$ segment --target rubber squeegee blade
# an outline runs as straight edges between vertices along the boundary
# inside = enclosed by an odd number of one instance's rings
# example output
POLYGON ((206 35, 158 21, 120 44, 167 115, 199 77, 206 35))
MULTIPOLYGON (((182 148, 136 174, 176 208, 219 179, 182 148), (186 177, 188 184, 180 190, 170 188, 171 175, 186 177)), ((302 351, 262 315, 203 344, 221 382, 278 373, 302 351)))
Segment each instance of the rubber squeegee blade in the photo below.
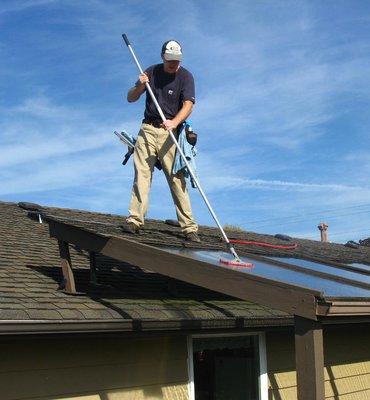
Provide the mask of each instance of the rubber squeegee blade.
POLYGON ((252 263, 235 260, 229 260, 221 258, 220 257, 219 262, 222 264, 229 266, 241 267, 248 268, 252 268, 253 266, 253 264, 252 263))

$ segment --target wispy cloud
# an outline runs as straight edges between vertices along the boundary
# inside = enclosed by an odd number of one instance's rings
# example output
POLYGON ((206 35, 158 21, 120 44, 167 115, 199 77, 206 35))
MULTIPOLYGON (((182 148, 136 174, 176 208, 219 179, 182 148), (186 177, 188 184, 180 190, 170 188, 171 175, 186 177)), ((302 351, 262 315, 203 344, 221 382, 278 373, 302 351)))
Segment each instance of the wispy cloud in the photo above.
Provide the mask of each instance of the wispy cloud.
MULTIPOLYGON (((137 126, 137 122, 119 120, 112 118, 97 121, 96 116, 87 109, 79 109, 54 103, 51 98, 44 97, 28 98, 21 104, 0 112, 3 116, 2 125, 2 135, 0 139, 0 165, 2 169, 0 195, 7 197, 33 193, 33 194, 45 192, 50 193, 60 190, 72 190, 77 198, 88 200, 83 194, 96 190, 95 196, 99 197, 99 188, 103 186, 109 193, 109 187, 116 186, 128 199, 132 177, 131 167, 123 168, 120 163, 126 150, 113 134, 113 130, 123 127, 130 130, 137 126)), ((109 204, 108 199, 100 200, 91 198, 92 204, 103 203, 109 204)))
POLYGON ((228 188, 233 189, 248 188, 270 190, 284 190, 299 191, 320 192, 318 191, 335 192, 351 191, 355 190, 360 191, 365 191, 370 194, 370 188, 356 187, 337 184, 319 184, 296 182, 292 182, 276 180, 248 179, 230 177, 216 178, 215 184, 220 188, 228 188))
POLYGON ((0 8, 0 14, 2 14, 12 12, 17 12, 24 11, 30 8, 43 6, 57 3, 60 0, 25 0, 21 1, 17 0, 3 0, 1 5, 0 8))
POLYGON ((102 152, 100 153, 95 153, 93 158, 87 155, 64 159, 49 160, 47 168, 45 164, 35 163, 32 164, 32 170, 26 165, 17 171, 9 172, 2 181, 2 185, 0 191, 0 195, 5 195, 14 194, 61 189, 72 187, 86 187, 90 185, 101 185, 110 175, 114 176, 119 171, 119 177, 124 180, 124 175, 129 176, 114 159, 109 159, 109 152, 102 152))
POLYGON ((36 98, 29 98, 24 101, 24 103, 9 110, 10 112, 21 113, 31 117, 36 117, 55 119, 64 119, 73 120, 79 119, 82 117, 86 118, 86 113, 84 116, 82 110, 72 109, 74 108, 58 105, 52 104, 49 98, 43 97, 38 97, 36 98))
POLYGON ((62 156, 67 157, 76 153, 88 152, 114 146, 118 143, 113 134, 113 130, 118 129, 124 125, 126 129, 133 129, 138 124, 134 121, 123 121, 110 118, 104 121, 97 122, 95 116, 89 111, 55 104, 45 97, 38 97, 25 100, 22 104, 9 109, 0 111, 3 116, 2 127, 3 133, 0 139, 0 166, 4 168, 24 163, 43 160, 47 163, 48 159, 62 156))
MULTIPOLYGON (((369 76, 365 75, 366 65, 369 59, 363 52, 364 42, 336 45, 327 42, 323 45, 318 22, 311 7, 305 7, 303 3, 301 9, 291 9, 301 15, 287 24, 273 23, 266 31, 264 18, 259 18, 248 25, 243 36, 219 35, 199 23, 195 25, 195 32, 199 39, 191 49, 201 60, 200 65, 207 65, 207 75, 212 79, 202 85, 194 119, 199 123, 202 129, 209 129, 213 121, 217 121, 217 126, 213 133, 221 132, 229 137, 246 137, 284 148, 295 150, 327 134, 327 123, 339 118, 342 112, 335 105, 342 100, 340 94, 356 89, 359 82, 369 81, 369 76), (345 52, 351 52, 352 60, 339 56, 345 52), (212 63, 208 63, 210 51, 212 55, 212 63), (362 49, 359 53, 353 52, 354 48, 362 49)), ((259 7, 252 7, 250 12, 242 4, 236 5, 244 19, 246 12, 252 15, 257 12, 259 7)), ((277 21, 292 12, 275 5, 277 21)), ((236 24, 235 32, 241 28, 236 24)), ((204 73, 201 69, 196 73, 204 73)))
MULTIPOLYGON (((128 33, 143 67, 160 61, 160 44, 169 38, 179 39, 184 49, 184 66, 192 71, 196 80, 197 100, 192 117, 193 125, 199 136, 198 173, 212 203, 223 221, 238 224, 261 218, 289 215, 293 210, 303 214, 325 207, 332 208, 365 202, 370 198, 369 182, 370 162, 365 150, 370 144, 367 129, 370 119, 367 111, 370 103, 368 66, 370 61, 366 19, 368 7, 324 4, 319 7, 311 2, 274 3, 243 1, 203 3, 195 1, 175 2, 172 6, 179 17, 174 25, 173 13, 163 13, 169 3, 163 0, 139 6, 131 2, 31 0, 1 2, 0 11, 3 34, 0 45, 1 56, 8 61, 0 66, 0 135, 1 195, 7 199, 41 199, 44 203, 123 213, 129 200, 133 165, 123 168, 120 163, 125 150, 111 132, 123 127, 133 134, 137 132, 143 112, 143 100, 132 105, 125 102, 125 93, 139 73, 121 39, 121 33, 128 33), (15 18, 23 27, 22 31, 13 29, 15 18), (327 24, 335 12, 335 24, 327 24)), ((163 175, 155 174, 148 217, 161 218, 174 211, 163 175)), ((194 212, 201 223, 213 223, 197 191, 191 190, 194 212)), ((313 219, 291 232, 306 234, 319 222, 313 219)), ((362 215, 361 221, 353 218, 355 224, 370 223, 368 216, 362 215)), ((337 224, 348 230, 351 224, 343 218, 337 224)))

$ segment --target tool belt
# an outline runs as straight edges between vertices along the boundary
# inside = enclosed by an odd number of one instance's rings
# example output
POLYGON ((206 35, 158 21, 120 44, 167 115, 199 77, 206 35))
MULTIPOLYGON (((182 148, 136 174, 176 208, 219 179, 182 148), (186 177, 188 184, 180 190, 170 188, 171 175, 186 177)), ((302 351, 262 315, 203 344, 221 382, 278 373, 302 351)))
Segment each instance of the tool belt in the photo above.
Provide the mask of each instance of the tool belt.
MULTIPOLYGON (((193 146, 195 146, 197 142, 197 134, 191 130, 190 130, 186 127, 185 126, 185 130, 187 142, 193 146)), ((142 123, 148 124, 156 128, 162 128, 163 121, 161 120, 154 120, 143 118, 142 123)), ((184 124, 180 124, 174 131, 176 138, 178 138, 179 131, 182 129, 183 125, 184 124)))
POLYGON ((189 144, 193 146, 195 146, 197 142, 197 134, 191 130, 190 130, 186 127, 185 126, 186 139, 189 144))
POLYGON ((148 124, 156 128, 161 128, 163 123, 163 121, 161 120, 155 120, 145 119, 145 117, 142 121, 142 123, 148 124))

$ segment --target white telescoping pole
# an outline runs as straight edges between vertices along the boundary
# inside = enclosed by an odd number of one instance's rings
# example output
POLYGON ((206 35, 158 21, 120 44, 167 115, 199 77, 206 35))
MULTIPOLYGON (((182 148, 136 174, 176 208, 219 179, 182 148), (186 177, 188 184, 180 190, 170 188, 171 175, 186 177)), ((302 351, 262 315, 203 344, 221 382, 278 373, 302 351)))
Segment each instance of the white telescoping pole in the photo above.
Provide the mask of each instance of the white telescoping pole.
MULTIPOLYGON (((172 130, 168 130, 169 134, 184 162, 198 189, 208 209, 221 232, 223 237, 227 244, 229 250, 235 258, 238 262, 240 259, 221 225, 215 213, 204 192, 196 176, 192 170, 186 158, 175 137, 172 130)), ((163 122, 166 118, 148 82, 145 83, 146 88, 152 99, 163 122)), ((127 37, 126 34, 121 34, 141 74, 144 73, 127 37)))

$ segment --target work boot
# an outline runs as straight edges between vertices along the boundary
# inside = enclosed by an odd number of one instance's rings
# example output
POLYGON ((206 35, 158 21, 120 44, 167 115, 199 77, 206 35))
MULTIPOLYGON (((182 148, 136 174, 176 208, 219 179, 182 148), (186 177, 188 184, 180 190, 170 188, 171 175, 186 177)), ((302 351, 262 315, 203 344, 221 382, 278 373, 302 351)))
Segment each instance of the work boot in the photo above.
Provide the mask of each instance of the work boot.
POLYGON ((185 240, 188 242, 193 242, 200 243, 201 241, 197 233, 195 232, 191 232, 186 234, 185 235, 185 240))
POLYGON ((123 232, 133 234, 138 234, 140 230, 139 226, 131 222, 124 222, 120 227, 123 232))

